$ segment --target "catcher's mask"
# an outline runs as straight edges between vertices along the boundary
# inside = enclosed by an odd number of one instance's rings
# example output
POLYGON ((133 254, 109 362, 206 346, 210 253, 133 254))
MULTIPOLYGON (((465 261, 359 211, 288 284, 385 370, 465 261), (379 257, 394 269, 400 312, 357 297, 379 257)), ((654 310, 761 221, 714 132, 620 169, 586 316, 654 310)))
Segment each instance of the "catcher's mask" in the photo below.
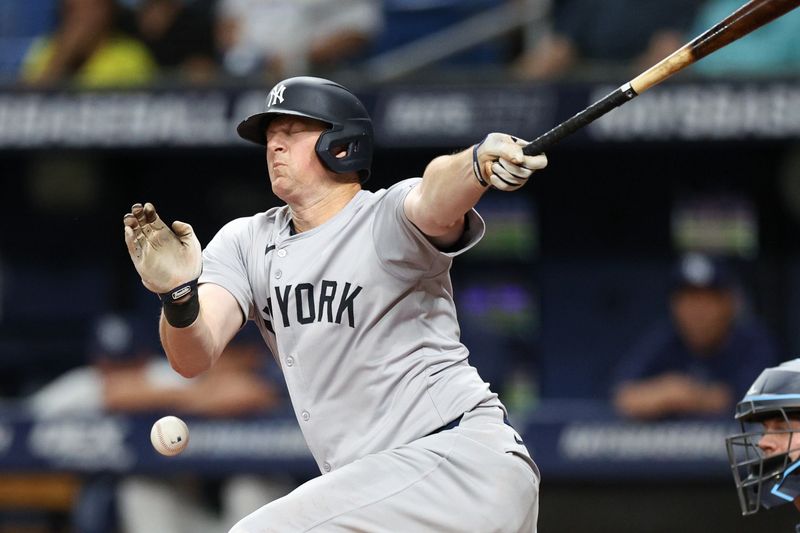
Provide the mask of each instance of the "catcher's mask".
POLYGON ((742 400, 736 406, 736 419, 741 422, 742 432, 726 438, 727 450, 743 515, 756 513, 761 507, 768 508, 791 502, 800 495, 800 358, 763 371, 742 400))
POLYGON ((369 178, 373 149, 373 135, 372 122, 366 109, 358 98, 346 88, 332 81, 320 78, 303 76, 286 79, 275 85, 267 96, 265 111, 248 117, 238 125, 237 132, 242 138, 266 146, 265 131, 271 120, 282 115, 290 115, 316 119, 330 126, 320 135, 315 148, 317 155, 326 167, 336 173, 357 172, 362 185, 369 178), (343 157, 334 156, 333 150, 345 147, 346 151, 343 157))

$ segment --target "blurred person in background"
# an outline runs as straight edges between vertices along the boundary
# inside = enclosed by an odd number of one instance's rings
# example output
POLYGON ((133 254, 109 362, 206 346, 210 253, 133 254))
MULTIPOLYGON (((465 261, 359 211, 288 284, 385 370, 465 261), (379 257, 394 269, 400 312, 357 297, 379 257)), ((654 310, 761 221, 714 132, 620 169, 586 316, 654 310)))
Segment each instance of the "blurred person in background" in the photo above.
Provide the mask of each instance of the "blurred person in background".
POLYGON ((121 30, 122 8, 113 0, 61 0, 58 26, 51 35, 43 36, 35 41, 26 55, 20 75, 21 81, 28 85, 46 86, 70 81, 83 88, 92 88, 141 85, 152 81, 157 72, 157 64, 144 44, 121 30))
MULTIPOLYGON (((760 28, 743 38, 719 50, 693 65, 693 71, 703 76, 741 76, 796 75, 800 74, 800 48, 797 43, 800 32, 800 10, 796 9, 760 28)), ((706 0, 699 11, 691 27, 690 35, 698 35, 716 24, 741 7, 743 3, 741 0, 706 0)))
POLYGON ((213 80, 218 73, 213 24, 213 4, 208 0, 142 0, 137 3, 134 19, 133 31, 145 44, 159 66, 160 76, 195 83, 206 83, 213 80))
MULTIPOLYGON (((262 363, 266 360, 263 342, 256 328, 245 328, 234 339, 212 371, 198 378, 186 379, 173 372, 166 359, 157 352, 151 328, 142 328, 137 321, 112 313, 99 319, 93 332, 90 350, 91 365, 73 369, 42 388, 25 401, 34 417, 45 418, 106 413, 162 413, 215 417, 235 417, 270 413, 283 403, 282 393, 266 373, 262 363)), ((289 478, 243 475, 228 476, 219 486, 220 514, 214 511, 203 480, 193 477, 172 479, 130 474, 114 481, 117 517, 122 533, 151 533, 155 531, 197 533, 227 530, 242 517, 261 506, 290 492, 296 484, 289 478)), ((76 528, 83 533, 108 530, 103 502, 107 500, 108 479, 100 478, 104 490, 83 490, 92 500, 78 501, 76 528)))
POLYGON ((514 72, 521 78, 545 80, 561 78, 582 71, 595 74, 606 74, 609 69, 612 75, 622 75, 643 70, 667 56, 681 46, 701 0, 565 0, 553 3, 551 30, 540 36, 534 35, 529 38, 530 42, 514 65, 514 72))
POLYGON ((742 312, 742 303, 736 278, 730 266, 720 259, 700 254, 687 254, 676 266, 672 275, 672 289, 670 297, 671 321, 658 324, 646 333, 617 367, 612 393, 614 406, 621 415, 641 419, 655 419, 672 416, 721 415, 729 412, 736 398, 742 396, 759 370, 777 362, 773 341, 761 324, 753 317, 742 312))
POLYGON ((233 76, 266 75, 272 77, 286 77, 296 74, 333 68, 363 53, 382 26, 382 5, 378 0, 341 0, 334 2, 327 0, 219 0, 217 9, 216 42, 226 71, 233 76))

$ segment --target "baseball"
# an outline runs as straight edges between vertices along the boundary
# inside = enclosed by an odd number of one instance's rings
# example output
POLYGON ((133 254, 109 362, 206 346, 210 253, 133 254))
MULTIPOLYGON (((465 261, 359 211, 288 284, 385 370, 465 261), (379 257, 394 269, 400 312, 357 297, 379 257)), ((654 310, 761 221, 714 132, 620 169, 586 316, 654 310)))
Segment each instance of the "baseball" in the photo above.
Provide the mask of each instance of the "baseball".
POLYGON ((189 438, 189 433, 188 428, 185 422, 179 418, 174 416, 165 416, 154 423, 152 427, 150 436, 153 447, 161 454, 167 456, 174 456, 182 452, 188 444, 189 438))

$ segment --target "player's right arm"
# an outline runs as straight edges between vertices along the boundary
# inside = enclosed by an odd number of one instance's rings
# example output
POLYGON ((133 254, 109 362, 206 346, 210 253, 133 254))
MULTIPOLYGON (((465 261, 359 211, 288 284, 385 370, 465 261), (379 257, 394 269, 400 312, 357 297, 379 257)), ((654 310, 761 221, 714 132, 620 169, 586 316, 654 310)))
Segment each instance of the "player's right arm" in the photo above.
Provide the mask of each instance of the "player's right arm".
POLYGON ((546 167, 547 160, 545 155, 527 156, 522 152, 527 141, 502 133, 491 133, 480 143, 471 148, 455 154, 440 156, 431 161, 426 168, 421 181, 405 198, 404 208, 407 218, 436 245, 444 249, 457 242, 463 231, 465 214, 474 207, 490 185, 500 190, 511 191, 523 186, 534 171, 546 167))
POLYGON ((196 285, 202 269, 201 247, 190 225, 178 221, 174 222, 171 229, 163 223, 151 203, 134 205, 124 219, 125 241, 132 261, 146 288, 159 295, 164 303, 160 325, 160 335, 164 349, 173 368, 183 376, 192 377, 210 368, 219 357, 224 348, 242 325, 242 314, 234 297, 220 286, 212 284, 196 285))

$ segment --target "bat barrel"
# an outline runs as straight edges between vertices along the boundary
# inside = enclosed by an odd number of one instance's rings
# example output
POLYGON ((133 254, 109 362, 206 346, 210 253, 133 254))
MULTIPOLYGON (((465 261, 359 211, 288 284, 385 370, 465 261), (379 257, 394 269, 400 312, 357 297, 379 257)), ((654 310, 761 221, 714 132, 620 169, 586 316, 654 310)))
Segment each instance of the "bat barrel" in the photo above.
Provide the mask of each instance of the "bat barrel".
POLYGON ((702 58, 750 33, 756 29, 787 13, 800 5, 800 0, 751 0, 726 18, 694 39, 666 58, 631 80, 631 84, 636 92, 640 94, 702 58))
POLYGON ((543 152, 554 145, 562 139, 664 80, 692 63, 800 6, 800 0, 752 0, 726 18, 669 56, 639 75, 631 81, 579 113, 540 136, 522 149, 526 155, 535 155, 543 152))
POLYGON ((694 60, 698 60, 723 47, 779 17, 800 6, 800 0, 752 0, 726 18, 696 38, 687 45, 690 49, 694 60))

